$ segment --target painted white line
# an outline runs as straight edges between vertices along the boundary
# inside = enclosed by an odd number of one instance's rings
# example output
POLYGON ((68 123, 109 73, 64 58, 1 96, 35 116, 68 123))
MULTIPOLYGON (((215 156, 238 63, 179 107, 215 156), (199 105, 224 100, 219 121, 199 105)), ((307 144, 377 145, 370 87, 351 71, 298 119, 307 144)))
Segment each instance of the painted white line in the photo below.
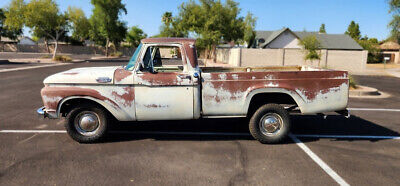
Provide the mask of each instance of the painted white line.
POLYGON ((59 64, 43 65, 38 66, 22 67, 18 68, 4 69, 0 70, 0 74, 2 72, 8 72, 17 71, 31 69, 42 68, 47 67, 60 66, 65 65, 69 65, 73 63, 57 63, 59 64))
POLYGON ((396 112, 400 112, 400 109, 393 109, 377 108, 348 108, 348 110, 357 111, 383 111, 396 112))
POLYGON ((315 162, 330 176, 340 185, 344 186, 348 186, 349 184, 333 170, 322 160, 313 152, 303 143, 295 136, 293 135, 289 135, 290 137, 303 151, 315 162))
POLYGON ((64 130, 0 130, 0 133, 66 133, 66 131, 64 130))
POLYGON ((400 136, 376 136, 358 135, 316 135, 298 134, 292 134, 297 137, 310 138, 339 138, 362 139, 393 139, 400 140, 400 136))

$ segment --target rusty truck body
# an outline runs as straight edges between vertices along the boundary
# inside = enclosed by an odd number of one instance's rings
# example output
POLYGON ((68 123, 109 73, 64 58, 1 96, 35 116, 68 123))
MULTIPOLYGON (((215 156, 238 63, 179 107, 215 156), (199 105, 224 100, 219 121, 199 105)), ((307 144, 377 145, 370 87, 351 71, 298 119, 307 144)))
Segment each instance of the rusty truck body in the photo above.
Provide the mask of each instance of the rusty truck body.
POLYGON ((74 140, 81 142, 94 142, 99 140, 105 135, 109 125, 108 119, 112 117, 120 121, 178 120, 198 119, 202 117, 248 117, 250 132, 258 140, 263 143, 274 143, 282 141, 288 134, 290 127, 290 121, 289 114, 296 111, 305 114, 314 114, 334 111, 347 115, 347 109, 349 84, 348 73, 344 71, 322 69, 303 66, 283 67, 199 67, 194 39, 174 38, 151 38, 143 40, 126 66, 120 67, 103 67, 77 68, 51 75, 44 80, 44 87, 41 91, 44 107, 38 109, 38 114, 51 118, 57 118, 66 117, 66 130, 74 140), (172 47, 171 51, 178 51, 179 56, 174 58, 180 62, 174 65, 163 65, 167 62, 159 55, 163 47, 172 47))

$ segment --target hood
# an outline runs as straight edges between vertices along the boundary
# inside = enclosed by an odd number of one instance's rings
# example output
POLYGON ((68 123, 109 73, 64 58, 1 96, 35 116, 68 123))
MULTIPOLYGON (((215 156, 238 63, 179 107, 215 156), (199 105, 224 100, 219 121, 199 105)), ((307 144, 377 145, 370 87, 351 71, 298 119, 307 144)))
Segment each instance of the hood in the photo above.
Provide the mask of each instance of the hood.
POLYGON ((113 82, 114 77, 114 73, 117 68, 119 68, 119 66, 115 66, 111 67, 98 67, 78 68, 72 69, 52 75, 46 78, 43 82, 45 84, 100 84, 112 84, 113 82), (112 80, 108 82, 100 82, 100 83, 95 79, 99 79, 97 78, 104 79, 102 80, 107 79, 112 80))

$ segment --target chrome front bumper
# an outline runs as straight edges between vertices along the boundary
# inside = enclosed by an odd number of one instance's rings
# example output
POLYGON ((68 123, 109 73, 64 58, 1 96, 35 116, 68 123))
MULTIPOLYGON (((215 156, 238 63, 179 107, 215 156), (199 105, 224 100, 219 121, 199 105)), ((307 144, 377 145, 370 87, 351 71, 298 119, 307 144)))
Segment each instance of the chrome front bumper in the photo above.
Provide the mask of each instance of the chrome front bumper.
POLYGON ((45 109, 44 105, 42 108, 41 106, 38 110, 37 108, 37 113, 40 118, 44 118, 48 117, 48 116, 45 110, 45 109))
POLYGON ((56 113, 51 113, 47 112, 45 107, 43 107, 45 106, 41 107, 36 111, 38 116, 41 118, 45 118, 56 119, 58 118, 56 113))

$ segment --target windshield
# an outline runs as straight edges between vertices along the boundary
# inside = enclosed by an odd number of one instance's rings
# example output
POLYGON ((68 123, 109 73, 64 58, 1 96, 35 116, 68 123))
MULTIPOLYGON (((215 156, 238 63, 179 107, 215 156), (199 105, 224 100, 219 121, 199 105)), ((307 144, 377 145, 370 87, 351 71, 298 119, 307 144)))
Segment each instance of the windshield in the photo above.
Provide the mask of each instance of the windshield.
POLYGON ((142 44, 140 44, 136 49, 133 55, 129 61, 129 62, 125 69, 128 70, 133 70, 133 68, 134 68, 137 61, 138 56, 142 46, 142 44))

